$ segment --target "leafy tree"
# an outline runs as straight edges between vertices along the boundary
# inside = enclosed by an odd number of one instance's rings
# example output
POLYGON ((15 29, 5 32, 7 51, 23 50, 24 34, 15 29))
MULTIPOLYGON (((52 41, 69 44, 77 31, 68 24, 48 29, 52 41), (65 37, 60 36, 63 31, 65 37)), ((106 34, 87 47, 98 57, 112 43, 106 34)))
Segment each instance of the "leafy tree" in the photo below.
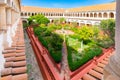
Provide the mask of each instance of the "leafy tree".
POLYGON ((43 15, 39 14, 39 15, 32 16, 28 18, 28 21, 29 25, 34 24, 40 24, 38 25, 45 24, 46 25, 50 22, 48 18, 47 18, 43 15))
MULTIPOLYGON (((92 27, 85 26, 81 27, 80 31, 79 29, 78 31, 78 35, 79 34, 81 41, 82 39, 81 44, 81 48, 84 48, 83 47, 83 43, 87 43, 86 44, 91 41, 96 39, 98 35, 99 31, 100 30, 96 27, 92 27)), ((82 49, 82 50, 83 50, 84 49, 82 49)))
POLYGON ((28 24, 31 25, 33 21, 32 17, 30 17, 26 20, 28 20, 28 24))
POLYGON ((54 22, 55 25, 58 25, 59 21, 58 19, 55 19, 54 22))
POLYGON ((78 31, 78 35, 79 34, 81 39, 85 41, 87 40, 91 40, 95 38, 94 37, 98 35, 99 31, 98 28, 92 27, 85 26, 81 27, 82 28, 78 31))
POLYGON ((113 19, 109 19, 107 20, 102 20, 100 24, 101 29, 104 31, 104 34, 107 34, 109 37, 110 38, 114 41, 115 33, 115 20, 113 19))
POLYGON ((60 18, 59 20, 61 25, 63 23, 67 20, 65 18, 60 18))
POLYGON ((72 24, 75 28, 77 26, 77 22, 72 22, 72 24))

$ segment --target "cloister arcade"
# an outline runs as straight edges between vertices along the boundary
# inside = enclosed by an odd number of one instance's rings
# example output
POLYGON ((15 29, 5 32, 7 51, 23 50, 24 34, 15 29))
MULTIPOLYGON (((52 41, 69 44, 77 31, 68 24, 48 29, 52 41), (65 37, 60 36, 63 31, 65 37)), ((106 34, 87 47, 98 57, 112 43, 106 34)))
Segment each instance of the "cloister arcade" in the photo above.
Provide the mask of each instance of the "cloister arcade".
POLYGON ((114 12, 91 12, 77 13, 54 13, 40 12, 42 13, 38 12, 21 12, 21 16, 31 16, 39 14, 43 14, 45 16, 63 16, 76 17, 88 17, 101 18, 108 18, 106 17, 110 18, 114 18, 115 14, 114 12))
MULTIPOLYGON (((110 18, 115 19, 115 12, 113 11, 93 11, 89 12, 91 11, 81 12, 70 12, 66 11, 66 12, 61 13, 63 12, 55 12, 57 13, 53 12, 21 12, 21 15, 24 20, 24 16, 26 18, 27 17, 36 15, 41 14, 45 16, 50 19, 53 19, 51 20, 49 21, 53 22, 54 20, 54 19, 59 18, 63 18, 75 20, 82 20, 85 21, 81 23, 80 21, 76 23, 78 24, 77 25, 81 26, 82 25, 86 25, 91 26, 92 25, 96 25, 95 23, 97 23, 97 25, 100 23, 101 20, 105 19, 109 19, 110 18), (90 23, 86 23, 84 22, 88 22, 88 20, 95 20, 92 22, 93 21, 89 21, 89 22, 90 23)), ((67 23, 71 23, 73 21, 66 21, 67 23)))

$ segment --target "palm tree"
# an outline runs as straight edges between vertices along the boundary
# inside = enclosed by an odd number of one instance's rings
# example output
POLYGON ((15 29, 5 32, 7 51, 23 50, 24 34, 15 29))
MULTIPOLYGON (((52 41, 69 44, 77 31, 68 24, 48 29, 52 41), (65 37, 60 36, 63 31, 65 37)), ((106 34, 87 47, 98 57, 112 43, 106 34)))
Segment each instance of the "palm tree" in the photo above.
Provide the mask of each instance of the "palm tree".
POLYGON ((116 0, 116 22, 115 37, 115 54, 111 57, 107 66, 105 67, 104 72, 104 80, 120 80, 120 0, 116 0))

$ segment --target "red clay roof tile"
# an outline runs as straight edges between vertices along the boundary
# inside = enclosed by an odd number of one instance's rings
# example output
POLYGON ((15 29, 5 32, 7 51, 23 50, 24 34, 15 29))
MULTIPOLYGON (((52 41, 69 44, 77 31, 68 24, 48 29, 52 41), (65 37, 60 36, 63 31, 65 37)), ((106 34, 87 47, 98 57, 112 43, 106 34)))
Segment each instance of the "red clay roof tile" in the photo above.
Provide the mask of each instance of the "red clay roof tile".
POLYGON ((16 62, 6 62, 5 64, 5 68, 12 67, 21 67, 26 65, 26 61, 20 61, 16 62))
POLYGON ((101 79, 102 76, 103 75, 93 70, 90 70, 88 73, 93 76, 99 79, 101 79))
POLYGON ((16 68, 13 68, 12 71, 13 74, 17 74, 26 73, 27 68, 25 67, 20 67, 16 68))
POLYGON ((26 56, 22 56, 18 57, 15 57, 15 61, 21 61, 26 60, 26 56))
POLYGON ((15 57, 9 57, 5 58, 6 62, 8 62, 15 61, 15 57))
POLYGON ((1 77, 1 80, 12 80, 12 75, 7 76, 1 77))
POLYGON ((83 76, 83 80, 95 80, 97 79, 88 74, 86 74, 83 76))
POLYGON ((98 62, 98 66, 102 68, 105 67, 105 64, 99 63, 98 62))
POLYGON ((1 80, 28 80, 27 78, 26 69, 27 71, 26 62, 25 50, 24 39, 23 33, 22 29, 23 30, 21 26, 19 26, 16 32, 17 32, 14 38, 13 39, 14 43, 13 41, 12 47, 8 48, 10 47, 5 48, 3 52, 3 54, 5 58, 6 61, 4 67, 5 65, 5 69, 3 69, 1 73, 2 73, 2 75, 1 80))
POLYGON ((103 73, 103 68, 97 66, 94 68, 93 69, 100 73, 103 73))
POLYGON ((13 57, 16 56, 16 53, 5 53, 7 54, 3 54, 5 58, 9 57, 13 57))
POLYGON ((21 75, 16 75, 12 77, 12 80, 28 80, 27 75, 28 74, 19 74, 21 75))

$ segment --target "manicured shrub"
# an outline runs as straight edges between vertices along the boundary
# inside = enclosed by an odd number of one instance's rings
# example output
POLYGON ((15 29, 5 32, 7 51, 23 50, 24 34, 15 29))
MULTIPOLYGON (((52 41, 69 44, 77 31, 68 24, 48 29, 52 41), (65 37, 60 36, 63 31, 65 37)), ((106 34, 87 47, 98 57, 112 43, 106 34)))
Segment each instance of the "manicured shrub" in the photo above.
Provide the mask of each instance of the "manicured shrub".
MULTIPOLYGON (((99 39, 99 28, 97 27, 90 27, 84 26, 78 29, 78 28, 69 27, 67 23, 66 25, 60 24, 56 24, 60 22, 55 22, 55 24, 50 24, 47 26, 41 24, 39 27, 35 27, 34 30, 35 35, 38 36, 38 37, 40 41, 43 45, 44 46, 47 48, 50 53, 51 56, 55 61, 57 63, 61 62, 62 54, 62 48, 63 36, 60 34, 55 33, 55 30, 59 30, 63 28, 67 30, 69 29, 70 30, 74 32, 75 33, 71 35, 67 35, 66 38, 68 54, 68 63, 71 70, 73 71, 77 69, 81 66, 83 65, 93 58, 93 57, 98 56, 102 53, 102 51, 101 47, 104 48, 102 47, 106 48, 110 47, 113 43, 113 42, 110 38, 106 38, 104 37, 101 39, 99 39)), ((62 20, 61 21, 62 23, 62 20)))
POLYGON ((114 41, 113 40, 109 38, 106 38, 102 40, 97 40, 97 45, 103 48, 108 48, 113 45, 114 45, 114 41))
POLYGON ((31 16, 29 17, 28 20, 29 25, 31 25, 40 24, 38 25, 45 24, 46 25, 50 22, 49 19, 44 16, 45 15, 37 14, 39 15, 31 16))
POLYGON ((107 20, 102 20, 100 24, 100 28, 104 31, 104 34, 107 34, 114 42, 115 34, 115 20, 113 19, 109 19, 107 20))
POLYGON ((36 36, 38 36, 39 41, 43 44, 42 45, 46 47, 50 53, 51 57, 56 61, 54 62, 58 62, 57 63, 61 61, 61 59, 62 53, 61 55, 62 51, 61 53, 62 48, 62 44, 63 40, 61 36, 60 38, 60 35, 53 33, 51 32, 53 31, 57 28, 54 27, 36 27, 35 29, 34 27, 34 32, 36 36))
POLYGON ((77 69, 84 64, 90 60, 95 56, 99 56, 102 52, 102 49, 101 48, 96 46, 97 47, 91 47, 83 51, 80 59, 78 59, 75 61, 73 61, 71 50, 73 51, 74 50, 69 47, 68 48, 68 61, 70 69, 73 71, 77 69))

